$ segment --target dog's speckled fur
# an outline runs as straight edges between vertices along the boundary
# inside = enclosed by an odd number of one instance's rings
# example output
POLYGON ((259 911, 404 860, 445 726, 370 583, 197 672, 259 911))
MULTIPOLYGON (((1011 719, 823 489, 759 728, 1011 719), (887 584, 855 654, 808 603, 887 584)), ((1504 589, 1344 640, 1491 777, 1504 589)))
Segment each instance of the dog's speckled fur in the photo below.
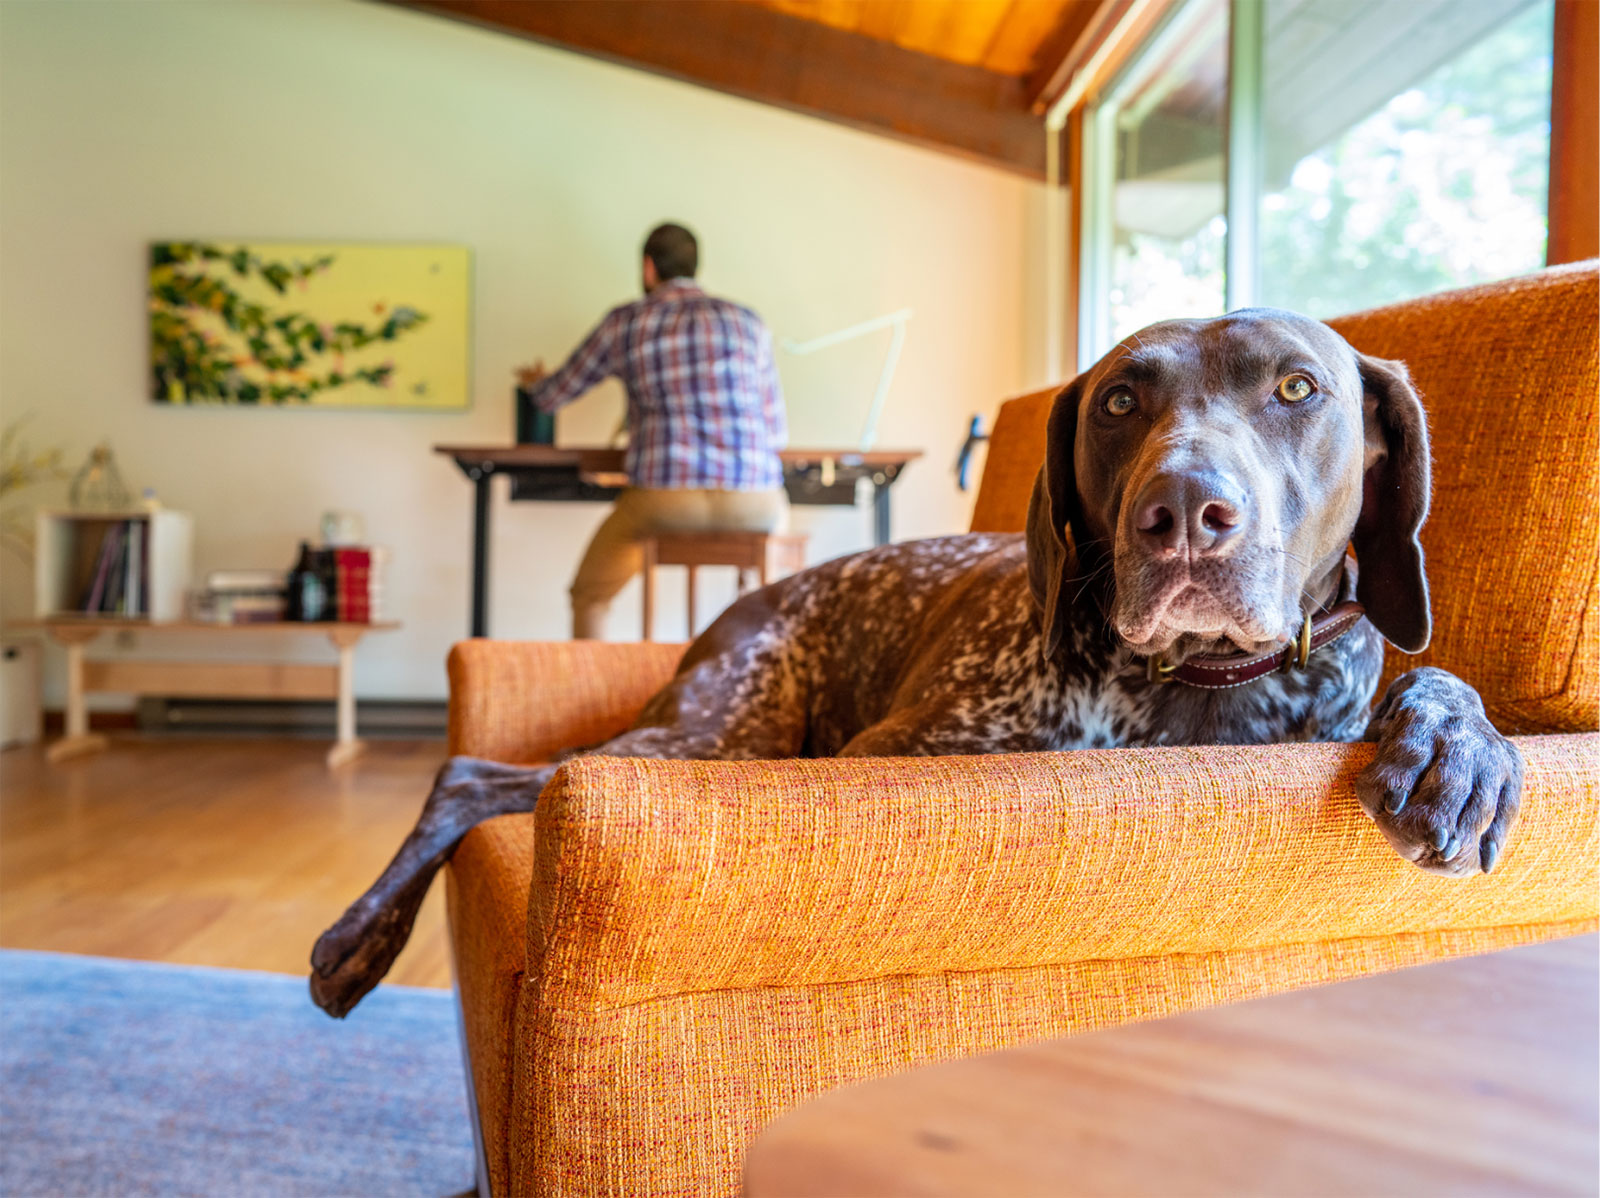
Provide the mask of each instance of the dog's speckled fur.
MULTIPOLYGON (((1517 750, 1491 727, 1472 688, 1438 669, 1415 670, 1396 681, 1368 721, 1383 658, 1382 633, 1413 651, 1428 640, 1427 594, 1416 537, 1428 503, 1427 442, 1421 408, 1400 367, 1359 356, 1325 326, 1283 313, 1245 312, 1212 321, 1169 322, 1141 332, 1076 381, 1057 400, 1027 535, 965 535, 891 545, 825 563, 738 600, 689 649, 675 677, 644 709, 632 729, 587 753, 697 759, 974 754, 1124 746, 1376 740, 1378 755, 1357 783, 1362 804, 1399 853, 1419 867, 1458 876, 1491 869, 1516 814, 1522 770, 1517 750), (1150 682, 1124 625, 1167 637, 1161 649, 1176 658, 1258 642, 1260 635, 1355 590, 1369 620, 1314 654, 1307 668, 1219 691, 1150 682), (1180 459, 1205 471, 1227 471, 1239 549, 1157 546, 1133 509, 1180 459), (1291 369, 1317 378, 1322 406, 1273 407, 1273 380, 1291 369), (1097 408, 1108 387, 1138 387, 1140 425, 1109 418, 1097 408), (1207 627, 1203 633, 1151 618, 1176 592, 1207 627), (1346 573, 1345 548, 1353 541, 1362 565, 1358 581, 1346 573)), ((329 1014, 344 1015, 383 976, 404 943, 431 878, 469 828, 494 815, 530 809, 556 766, 523 769, 458 758, 443 767, 416 828, 382 876, 315 945, 311 993, 329 1014)))

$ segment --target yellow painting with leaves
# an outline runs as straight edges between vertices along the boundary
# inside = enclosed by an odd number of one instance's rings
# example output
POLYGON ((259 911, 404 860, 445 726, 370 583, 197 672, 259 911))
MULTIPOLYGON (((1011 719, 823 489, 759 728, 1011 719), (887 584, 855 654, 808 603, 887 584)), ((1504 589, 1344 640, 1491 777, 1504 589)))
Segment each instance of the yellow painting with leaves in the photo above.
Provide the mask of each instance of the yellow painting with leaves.
POLYGON ((149 266, 150 358, 152 398, 160 403, 450 409, 466 408, 469 394, 470 254, 465 247, 432 245, 354 245, 170 241, 151 244, 149 266))

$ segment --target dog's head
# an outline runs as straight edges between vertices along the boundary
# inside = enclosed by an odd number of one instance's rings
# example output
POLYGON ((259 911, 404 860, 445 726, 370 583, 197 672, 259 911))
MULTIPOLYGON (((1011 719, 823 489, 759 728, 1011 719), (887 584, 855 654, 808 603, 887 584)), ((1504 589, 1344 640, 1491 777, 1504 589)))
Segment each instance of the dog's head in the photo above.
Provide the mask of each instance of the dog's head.
POLYGON ((1162 322, 1129 337, 1059 393, 1049 418, 1045 461, 1033 493, 1028 526, 1030 584, 1043 612, 1045 654, 1053 656, 1068 625, 1068 610, 1084 590, 1103 596, 1111 629, 1131 651, 1177 662, 1195 653, 1276 649, 1300 628, 1303 597, 1336 576, 1347 547, 1353 544, 1359 563, 1358 596, 1376 628, 1401 650, 1418 653, 1430 640, 1431 622, 1419 535, 1429 504, 1429 459, 1424 412, 1402 364, 1361 355, 1328 326, 1306 317, 1271 309, 1249 309, 1212 319, 1162 322))

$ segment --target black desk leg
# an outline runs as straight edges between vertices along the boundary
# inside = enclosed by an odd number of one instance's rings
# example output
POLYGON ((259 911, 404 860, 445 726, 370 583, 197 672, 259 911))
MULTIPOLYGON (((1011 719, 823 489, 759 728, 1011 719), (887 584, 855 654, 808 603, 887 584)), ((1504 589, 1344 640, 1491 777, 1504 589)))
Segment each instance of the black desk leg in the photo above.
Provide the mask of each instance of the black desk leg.
POLYGON ((874 509, 874 526, 875 544, 880 546, 889 543, 891 536, 890 513, 890 480, 879 481, 875 479, 873 503, 874 509))
POLYGON ((471 637, 478 638, 487 636, 488 568, 488 545, 490 529, 490 510, 492 467, 478 467, 468 472, 474 484, 473 563, 471 601, 471 637))

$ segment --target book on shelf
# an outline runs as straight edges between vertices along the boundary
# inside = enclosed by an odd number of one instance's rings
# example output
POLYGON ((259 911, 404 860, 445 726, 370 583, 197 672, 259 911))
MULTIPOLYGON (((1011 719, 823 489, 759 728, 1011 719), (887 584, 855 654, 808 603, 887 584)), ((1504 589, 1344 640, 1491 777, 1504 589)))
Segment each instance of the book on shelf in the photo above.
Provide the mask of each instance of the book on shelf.
POLYGON ((109 614, 120 615, 125 614, 128 604, 125 592, 127 562, 130 536, 126 526, 119 528, 101 609, 109 614))
POLYGON ((108 521, 101 535, 86 586, 79 598, 78 608, 83 614, 137 617, 148 614, 147 554, 148 550, 145 524, 138 520, 108 521))
POLYGON ((130 521, 127 530, 127 560, 124 578, 126 600, 124 614, 134 616, 145 614, 147 607, 143 594, 143 584, 146 525, 139 521, 130 521))
POLYGON ((207 576, 206 589, 213 593, 283 594, 287 586, 287 577, 285 571, 268 569, 232 569, 212 571, 207 576))
POLYGON ((284 596, 239 594, 231 595, 218 596, 217 609, 224 622, 236 624, 270 623, 281 622, 285 619, 286 603, 284 596))
POLYGON ((110 526, 102 533, 87 590, 80 599, 78 606, 85 612, 100 612, 116 547, 117 537, 117 526, 110 526))

